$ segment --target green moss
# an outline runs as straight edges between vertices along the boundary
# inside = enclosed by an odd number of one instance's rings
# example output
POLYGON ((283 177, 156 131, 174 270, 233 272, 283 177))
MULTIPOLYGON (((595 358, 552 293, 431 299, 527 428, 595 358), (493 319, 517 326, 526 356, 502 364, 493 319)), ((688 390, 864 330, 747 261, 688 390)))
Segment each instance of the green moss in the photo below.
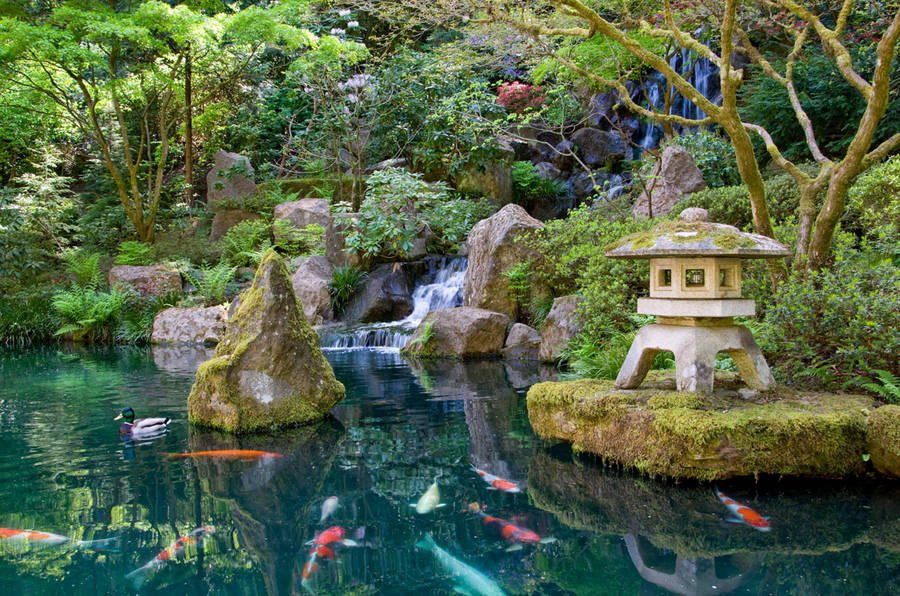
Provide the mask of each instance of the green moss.
POLYGON ((530 388, 527 400, 530 420, 536 432, 544 438, 556 438, 571 442, 575 450, 593 453, 604 459, 653 475, 707 480, 763 474, 827 477, 838 477, 863 473, 862 455, 866 448, 865 417, 872 400, 861 396, 786 392, 763 394, 752 402, 727 393, 705 397, 653 387, 637 390, 615 390, 609 381, 580 380, 575 382, 541 383, 530 388))
POLYGON ((724 250, 734 250, 740 248, 752 248, 756 246, 756 242, 751 238, 745 236, 736 230, 700 223, 689 223, 677 221, 666 221, 659 224, 650 230, 633 233, 606 246, 604 251, 610 251, 628 245, 630 250, 652 249, 659 238, 666 237, 672 242, 680 244, 698 243, 708 239, 717 247, 724 250), (692 235, 678 235, 688 232, 692 235))
POLYGON ((894 405, 885 405, 874 410, 868 417, 866 421, 866 432, 868 451, 871 455, 873 466, 881 473, 889 476, 900 477, 900 406, 894 405))

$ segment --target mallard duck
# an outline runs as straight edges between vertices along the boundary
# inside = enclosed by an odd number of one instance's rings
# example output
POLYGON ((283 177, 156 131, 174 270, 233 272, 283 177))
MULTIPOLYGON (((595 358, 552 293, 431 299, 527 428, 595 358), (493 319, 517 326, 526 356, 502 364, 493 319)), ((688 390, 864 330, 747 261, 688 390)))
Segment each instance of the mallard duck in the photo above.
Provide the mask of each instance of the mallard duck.
POLYGON ((125 407, 114 420, 125 419, 119 429, 119 434, 125 436, 143 436, 154 435, 165 431, 167 426, 171 421, 169 417, 159 418, 149 418, 135 419, 134 410, 130 407, 125 407))

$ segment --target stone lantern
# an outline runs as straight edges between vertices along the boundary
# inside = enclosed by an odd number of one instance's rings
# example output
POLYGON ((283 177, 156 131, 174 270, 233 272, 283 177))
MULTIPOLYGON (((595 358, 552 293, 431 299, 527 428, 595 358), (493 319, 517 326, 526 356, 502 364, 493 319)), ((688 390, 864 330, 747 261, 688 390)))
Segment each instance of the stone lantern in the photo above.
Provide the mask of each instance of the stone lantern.
POLYGON ((776 384, 767 363, 749 330, 734 323, 733 316, 755 316, 755 301, 741 298, 741 259, 782 257, 791 254, 785 246, 768 237, 742 232, 733 226, 709 222, 707 210, 689 207, 683 211, 677 221, 664 222, 649 231, 632 234, 607 247, 606 256, 612 258, 645 258, 650 260, 650 297, 638 299, 638 313, 657 316, 657 323, 642 327, 637 334, 616 380, 618 388, 636 388, 641 384, 657 353, 670 350, 675 356, 677 390, 712 393, 716 353, 725 352, 733 358, 748 387, 765 390, 776 384))

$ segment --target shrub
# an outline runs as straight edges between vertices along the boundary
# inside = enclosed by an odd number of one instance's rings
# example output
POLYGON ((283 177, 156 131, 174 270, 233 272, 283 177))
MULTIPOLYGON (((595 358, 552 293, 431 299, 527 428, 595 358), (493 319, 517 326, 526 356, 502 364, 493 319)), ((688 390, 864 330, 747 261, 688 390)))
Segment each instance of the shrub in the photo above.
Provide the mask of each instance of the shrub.
POLYGON ((15 347, 22 347, 38 342, 54 339, 54 333, 58 326, 52 315, 52 309, 49 295, 45 290, 41 290, 14 294, 3 294, 0 298, 0 345, 15 347))
POLYGON ((227 263, 223 262, 215 266, 195 270, 184 264, 179 268, 181 273, 194 288, 198 294, 202 296, 206 305, 220 304, 224 302, 227 285, 234 277, 236 267, 231 266, 227 263))
POLYGON ((135 344, 148 343, 151 338, 153 323, 157 314, 164 309, 177 305, 180 293, 175 292, 161 297, 132 295, 129 299, 126 306, 121 313, 118 327, 116 331, 116 341, 120 343, 135 344))
MULTIPOLYGON (((582 378, 615 379, 624 362, 635 336, 636 330, 626 332, 610 330, 606 340, 600 343, 591 338, 586 334, 580 334, 571 341, 561 355, 561 359, 567 361, 574 377, 582 378)), ((669 369, 674 368, 674 358, 670 352, 664 352, 657 355, 652 365, 652 369, 669 369)), ((650 322, 650 317, 642 317, 635 315, 634 319, 635 327, 650 322)))
POLYGON ((896 155, 886 161, 872 167, 858 177, 848 191, 847 202, 848 208, 844 218, 844 225, 865 233, 883 227, 888 227, 887 232, 896 236, 900 221, 900 155, 896 155))
POLYGON ((97 290, 93 287, 77 286, 69 290, 64 290, 54 293, 51 303, 61 325, 54 335, 71 334, 74 341, 85 341, 90 342, 112 340, 115 336, 119 318, 128 298, 128 293, 115 288, 107 292, 97 290))
POLYGON ((337 267, 333 270, 332 279, 328 287, 331 307, 335 317, 340 316, 348 303, 362 282, 366 275, 364 271, 358 268, 351 266, 345 266, 341 267, 337 267))
POLYGON ((563 187, 555 181, 540 176, 532 162, 528 161, 515 161, 512 168, 512 195, 514 202, 526 207, 539 200, 552 200, 562 193, 563 187))
POLYGON ((346 237, 346 246, 366 258, 402 258, 412 250, 417 233, 425 222, 419 214, 448 198, 449 192, 445 183, 426 183, 420 174, 414 174, 400 168, 388 168, 374 173, 369 179, 366 196, 362 204, 359 217, 346 237))
POLYGON ((539 86, 518 82, 520 81, 514 81, 507 83, 500 83, 497 88, 497 103, 512 112, 521 113, 530 108, 533 109, 539 108, 544 102, 543 89, 539 86))
POLYGON ((276 239, 274 247, 282 254, 288 258, 308 255, 325 253, 325 229, 319 224, 310 224, 301 228, 293 225, 285 219, 279 219, 274 222, 275 235, 276 239))
POLYGON ((236 198, 231 197, 223 200, 218 205, 218 209, 240 209, 262 215, 266 219, 271 220, 276 205, 286 202, 297 200, 300 195, 296 192, 291 192, 286 189, 284 184, 277 182, 271 182, 258 185, 255 192, 251 196, 236 198))
POLYGON ((600 208, 586 204, 570 211, 566 218, 547 222, 543 228, 532 233, 527 239, 543 256, 543 263, 533 263, 533 278, 537 284, 547 284, 555 295, 578 293, 582 296, 577 312, 584 326, 585 333, 601 342, 614 330, 629 331, 635 326, 630 317, 635 312, 637 296, 646 295, 649 273, 646 263, 635 260, 608 259, 603 254, 605 247, 622 236, 651 227, 654 222, 645 218, 619 217, 605 212, 600 208))
POLYGON ((221 243, 211 243, 208 238, 209 229, 199 228, 195 230, 189 229, 175 229, 167 230, 158 234, 154 247, 157 260, 161 262, 186 261, 198 266, 207 263, 219 262, 221 255, 221 243))
POLYGON ((482 198, 471 200, 459 198, 453 199, 434 201, 420 213, 434 234, 438 252, 446 254, 457 252, 471 230, 477 222, 492 215, 496 210, 496 206, 486 199, 482 198))
POLYGON ((900 373, 900 290, 900 270, 886 259, 870 254, 844 250, 831 268, 809 273, 795 273, 776 290, 765 316, 768 332, 765 348, 774 367, 784 381, 791 383, 812 380, 827 388, 856 383, 876 369, 886 370, 894 374, 900 373))
POLYGON ((530 279, 531 275, 530 266, 530 261, 517 262, 511 269, 501 272, 508 280, 507 288, 509 296, 513 301, 518 312, 521 312, 526 301, 531 287, 530 279))
POLYGON ((118 253, 114 262, 118 265, 148 265, 152 264, 154 250, 152 244, 136 241, 123 241, 118 248, 118 253))
POLYGON ((220 242, 222 249, 221 260, 235 267, 250 265, 254 260, 258 263, 261 252, 263 253, 271 247, 271 226, 263 220, 246 220, 230 228, 220 242))
POLYGON ((101 254, 79 249, 71 249, 63 253, 62 257, 66 265, 65 268, 67 272, 74 276, 76 285, 83 288, 97 288, 102 282, 102 275, 100 267, 101 254))

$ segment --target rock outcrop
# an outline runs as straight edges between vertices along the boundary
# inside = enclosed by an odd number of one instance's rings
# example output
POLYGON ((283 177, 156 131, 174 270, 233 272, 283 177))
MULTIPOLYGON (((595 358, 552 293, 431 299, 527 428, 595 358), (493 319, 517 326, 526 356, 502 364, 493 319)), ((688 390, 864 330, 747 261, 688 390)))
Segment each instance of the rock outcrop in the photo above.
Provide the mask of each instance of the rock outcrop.
POLYGON ((333 406, 344 397, 344 386, 335 379, 332 369, 319 349, 319 339, 301 310, 285 266, 275 252, 270 250, 262 259, 251 287, 242 294, 240 304, 228 323, 224 337, 217 347, 214 358, 200 366, 188 400, 188 413, 190 422, 237 433, 259 431, 274 427, 305 423, 324 418, 333 406))
POLYGON ((480 194, 502 205, 512 202, 512 174, 511 167, 505 163, 495 163, 490 165, 482 171, 473 168, 457 179, 456 186, 458 190, 480 194))
POLYGON ((592 167, 609 165, 610 163, 624 158, 626 149, 623 139, 617 133, 588 127, 577 130, 571 137, 580 158, 585 164, 592 167))
POLYGON ((333 317, 330 300, 329 285, 332 279, 332 268, 326 257, 319 255, 314 255, 303 260, 291 278, 294 291, 301 304, 304 313, 311 325, 319 325, 333 317))
POLYGON ((215 153, 213 168, 207 173, 207 207, 212 210, 217 210, 219 203, 227 199, 242 199, 251 195, 255 192, 254 171, 247 156, 220 150, 215 153))
POLYGON ((521 360, 537 360, 539 356, 539 352, 541 344, 541 336, 539 332, 531 327, 520 323, 515 323, 511 328, 502 351, 503 356, 508 359, 521 360))
POLYGON ((277 220, 281 219, 285 220, 291 225, 300 228, 313 224, 319 225, 327 231, 331 225, 332 217, 330 212, 328 199, 305 198, 295 201, 280 203, 274 207, 273 219, 277 220))
POLYGON ((470 231, 467 242, 469 262, 463 289, 463 303, 467 306, 500 312, 512 317, 516 316, 517 306, 509 291, 509 279, 503 274, 520 262, 540 259, 539 253, 522 242, 515 241, 524 234, 542 228, 544 224, 529 215, 521 206, 509 204, 490 217, 480 221, 470 231))
POLYGON ((639 197, 633 208, 633 212, 638 215, 649 216, 652 208, 652 215, 656 217, 668 214, 672 207, 684 198, 692 193, 705 189, 706 185, 701 172, 695 164, 689 152, 684 148, 677 146, 670 146, 665 149, 660 158, 652 168, 648 187, 639 197))
POLYGON ((163 296, 170 293, 182 291, 182 276, 176 269, 163 266, 142 266, 118 265, 111 268, 108 275, 109 286, 126 285, 131 287, 139 294, 146 296, 163 296))
POLYGON ((900 478, 900 406, 894 405, 887 405, 878 408, 869 415, 866 421, 866 429, 868 449, 873 467, 880 473, 886 476, 900 478))
POLYGON ((412 356, 428 358, 435 357, 468 358, 491 357, 499 356, 505 340, 509 317, 504 314, 477 308, 459 307, 430 311, 419 325, 402 352, 412 356))
POLYGON ((224 334, 227 318, 227 309, 223 306, 219 305, 205 308, 168 308, 157 314, 154 320, 151 338, 151 344, 193 344, 216 345, 224 334))
POLYGON ((262 215, 240 209, 223 209, 216 211, 213 219, 209 238, 210 242, 215 242, 223 238, 230 229, 242 221, 261 219, 262 215))
POLYGON ((343 320, 362 323, 400 320, 409 315, 414 308, 411 293, 415 282, 401 263, 387 263, 379 266, 368 274, 364 280, 361 288, 350 301, 344 311, 343 320))
POLYGON ((581 329, 575 313, 578 305, 578 296, 570 295, 555 299, 541 331, 540 359, 547 362, 556 361, 568 343, 581 329))

